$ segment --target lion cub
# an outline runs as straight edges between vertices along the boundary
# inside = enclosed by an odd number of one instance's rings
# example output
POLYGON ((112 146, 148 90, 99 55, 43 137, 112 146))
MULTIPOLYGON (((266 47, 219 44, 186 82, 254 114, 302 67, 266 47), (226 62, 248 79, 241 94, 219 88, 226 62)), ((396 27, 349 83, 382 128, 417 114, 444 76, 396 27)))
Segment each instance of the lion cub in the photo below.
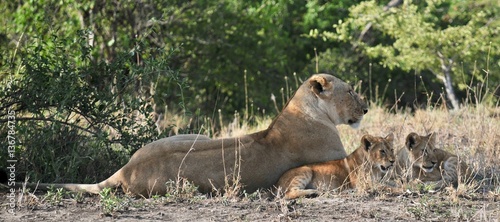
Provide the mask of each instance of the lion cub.
POLYGON ((281 187, 285 192, 285 199, 292 199, 317 193, 317 188, 332 189, 355 188, 359 177, 363 174, 369 173, 375 179, 381 179, 393 165, 395 160, 393 145, 393 135, 392 133, 385 137, 376 137, 369 135, 364 135, 361 139, 361 145, 354 151, 344 159, 330 161, 302 166, 289 170, 283 174, 276 185, 277 188, 281 187))
POLYGON ((397 157, 397 162, 394 169, 397 177, 401 178, 406 173, 407 179, 413 182, 432 182, 435 186, 436 189, 440 189, 451 184, 456 187, 458 185, 459 175, 469 175, 465 178, 471 178, 471 171, 464 162, 459 162, 458 157, 444 150, 435 148, 435 134, 431 133, 426 136, 421 136, 415 133, 410 133, 406 138, 405 147, 398 152, 397 157))

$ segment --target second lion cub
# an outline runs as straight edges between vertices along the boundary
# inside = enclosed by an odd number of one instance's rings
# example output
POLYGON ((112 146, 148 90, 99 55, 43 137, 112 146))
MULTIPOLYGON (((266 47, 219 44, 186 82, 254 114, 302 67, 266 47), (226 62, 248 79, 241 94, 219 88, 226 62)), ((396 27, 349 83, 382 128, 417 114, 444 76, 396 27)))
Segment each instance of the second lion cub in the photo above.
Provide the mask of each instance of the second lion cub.
POLYGON ((393 165, 395 160, 393 145, 394 138, 392 133, 384 138, 365 135, 361 139, 361 145, 346 158, 319 163, 306 165, 291 169, 283 174, 276 185, 276 187, 281 187, 285 193, 285 199, 292 199, 317 193, 318 188, 333 190, 339 188, 355 188, 358 181, 358 178, 361 174, 370 175, 375 179, 381 179, 393 165))
POLYGON ((459 161, 458 156, 441 149, 436 148, 436 136, 434 132, 425 136, 418 135, 417 133, 411 133, 406 137, 405 147, 398 152, 397 157, 398 161, 395 165, 394 174, 395 172, 395 178, 404 178, 406 174, 406 179, 412 182, 432 183, 436 189, 440 189, 449 185, 458 186, 459 181, 465 182, 474 177, 471 168, 469 168, 465 162, 459 161))

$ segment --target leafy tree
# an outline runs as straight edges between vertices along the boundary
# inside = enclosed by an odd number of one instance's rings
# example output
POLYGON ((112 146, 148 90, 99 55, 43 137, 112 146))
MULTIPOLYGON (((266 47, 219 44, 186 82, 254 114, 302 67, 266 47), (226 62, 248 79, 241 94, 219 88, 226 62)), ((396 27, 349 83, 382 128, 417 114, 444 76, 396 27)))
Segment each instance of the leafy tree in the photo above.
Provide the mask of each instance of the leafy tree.
MULTIPOLYGON (((271 93, 279 93, 282 87, 286 85, 286 78, 297 72, 299 78, 304 79, 313 72, 300 73, 304 68, 313 59, 316 51, 321 52, 331 47, 331 43, 304 36, 311 29, 332 31, 331 23, 347 15, 347 8, 357 1, 337 1, 333 3, 321 0, 304 2, 289 0, 265 0, 253 1, 231 0, 202 1, 192 0, 187 1, 171 0, 130 2, 124 1, 65 1, 48 0, 44 1, 10 1, 0 3, 2 12, 7 16, 0 18, 0 33, 4 33, 3 49, 13 50, 18 42, 21 46, 31 41, 35 35, 44 40, 52 35, 65 35, 75 39, 79 30, 87 30, 88 44, 93 47, 89 55, 93 62, 105 61, 112 62, 121 53, 126 53, 132 48, 140 46, 142 54, 137 54, 133 61, 140 64, 142 60, 157 55, 156 48, 180 50, 170 59, 170 67, 181 72, 180 79, 184 86, 189 85, 188 90, 181 90, 175 83, 161 75, 155 80, 141 79, 136 94, 145 98, 151 96, 151 84, 155 85, 154 101, 160 113, 163 106, 168 105, 170 110, 201 111, 196 113, 211 115, 214 110, 221 109, 226 114, 231 114, 248 106, 243 87, 252 88, 248 92, 249 102, 262 109, 273 111, 274 107, 270 99, 271 93), (181 93, 187 98, 181 107, 177 98, 181 93), (243 81, 245 70, 247 74, 247 82, 243 81)), ((294 90, 290 87, 287 94, 294 90)), ((112 80, 103 78, 103 82, 112 80)))
MULTIPOLYGON (((470 1, 464 4, 445 1, 428 0, 423 2, 406 1, 399 7, 393 7, 388 10, 372 1, 366 1, 350 9, 350 17, 336 25, 338 32, 323 32, 322 36, 332 39, 347 41, 361 49, 364 54, 374 58, 380 58, 383 65, 392 69, 398 67, 406 71, 415 70, 428 70, 443 83, 448 98, 454 109, 459 109, 459 102, 454 89, 454 79, 461 77, 465 85, 473 79, 485 84, 488 78, 493 79, 495 83, 499 78, 491 74, 492 71, 498 71, 498 66, 490 67, 488 60, 492 58, 498 58, 500 50, 499 39, 499 30, 498 7, 494 7, 496 1, 482 1, 480 5, 470 1), (391 41, 363 41, 362 33, 366 32, 367 27, 372 29, 381 36, 388 37, 391 41), (478 72, 472 72, 466 76, 460 74, 467 71, 459 64, 473 64, 479 60, 485 68, 484 73, 478 72)), ((462 90, 464 85, 458 85, 462 90)))

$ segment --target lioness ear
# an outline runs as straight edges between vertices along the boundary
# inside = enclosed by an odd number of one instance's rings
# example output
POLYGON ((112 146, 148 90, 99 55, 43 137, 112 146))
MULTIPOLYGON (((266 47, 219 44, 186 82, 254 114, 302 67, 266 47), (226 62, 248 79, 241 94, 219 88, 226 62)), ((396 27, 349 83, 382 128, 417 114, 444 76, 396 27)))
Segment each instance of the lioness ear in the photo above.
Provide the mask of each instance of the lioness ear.
POLYGON ((415 147, 415 146, 418 142, 420 140, 420 136, 418 134, 411 132, 413 133, 411 133, 407 136, 405 144, 408 149, 410 150, 415 147))
POLYGON ((316 95, 317 96, 321 98, 324 97, 323 91, 330 90, 333 86, 332 82, 329 82, 326 78, 319 76, 314 76, 310 78, 309 83, 311 87, 311 89, 316 95))
POLYGON ((365 150, 368 151, 371 147, 373 144, 373 137, 369 135, 364 135, 361 139, 361 144, 363 145, 365 150))

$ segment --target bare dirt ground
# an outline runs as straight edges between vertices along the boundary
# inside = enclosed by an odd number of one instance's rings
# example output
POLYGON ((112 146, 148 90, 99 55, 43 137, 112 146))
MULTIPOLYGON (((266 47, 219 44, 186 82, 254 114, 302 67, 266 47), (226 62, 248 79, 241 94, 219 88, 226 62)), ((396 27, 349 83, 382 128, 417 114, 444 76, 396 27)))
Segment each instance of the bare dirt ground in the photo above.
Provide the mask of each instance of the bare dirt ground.
POLYGON ((352 192, 323 195, 313 198, 303 198, 291 201, 286 201, 282 199, 268 199, 261 197, 251 197, 226 199, 222 197, 210 198, 203 196, 192 197, 188 199, 171 199, 163 197, 147 199, 139 199, 118 195, 119 200, 112 210, 106 212, 105 207, 110 205, 97 195, 74 198, 63 198, 59 200, 49 199, 45 193, 24 196, 20 206, 15 207, 15 214, 9 213, 7 192, 2 192, 0 198, 2 209, 0 213, 0 221, 171 221, 500 221, 500 196, 489 191, 481 194, 479 192, 460 195, 453 191, 443 191, 436 193, 424 193, 407 192, 400 194, 359 194, 352 192))

